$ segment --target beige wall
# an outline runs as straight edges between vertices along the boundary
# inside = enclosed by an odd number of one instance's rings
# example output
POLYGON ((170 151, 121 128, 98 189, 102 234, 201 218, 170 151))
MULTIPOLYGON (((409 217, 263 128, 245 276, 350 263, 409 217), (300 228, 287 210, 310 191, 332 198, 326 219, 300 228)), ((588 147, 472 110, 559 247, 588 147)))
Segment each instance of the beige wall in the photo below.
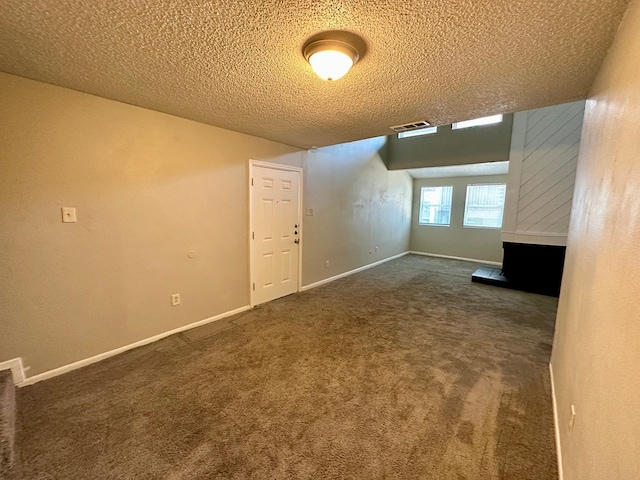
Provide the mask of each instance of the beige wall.
MULTIPOLYGON (((375 259, 357 252, 345 239, 373 238, 396 206, 394 188, 407 189, 381 169, 373 151, 365 161, 360 154, 351 159, 357 148, 312 154, 284 145, 144 109, 0 73, 0 272, 0 361, 22 356, 31 376, 247 305, 249 301, 248 214, 248 159, 256 159, 306 167, 304 200, 322 212, 323 197, 334 194, 341 202, 328 211, 332 234, 318 239, 309 220, 303 240, 305 284, 346 271, 375 259), (78 224, 61 224, 61 206, 77 207, 78 224), (331 268, 320 272, 311 260, 319 252, 332 261, 331 268), (358 217, 356 222, 332 222, 340 212, 358 217), (170 294, 181 293, 182 305, 170 307, 170 294), (188 250, 196 250, 196 258, 187 258, 188 250), (348 172, 346 179, 338 170, 338 164, 348 172), (387 179, 389 189, 385 197, 382 186, 387 179), (376 201, 357 203, 367 197, 376 201)), ((383 234, 383 252, 401 252, 402 234, 383 234)))
POLYGON ((501 233, 500 229, 471 228, 463 227, 466 188, 468 184, 497 183, 506 183, 506 175, 491 175, 487 176, 461 177, 414 179, 412 227, 411 231, 410 250, 419 252, 498 262, 502 262, 502 252, 501 233), (419 225, 418 220, 420 208, 420 191, 423 186, 454 186, 453 193, 451 219, 451 225, 447 227, 437 226, 419 225))
POLYGON ((634 0, 630 6, 587 101, 565 266, 552 359, 558 410, 565 480, 637 480, 640 476, 640 282, 640 104, 640 1, 634 0), (575 404, 576 416, 573 431, 569 431, 571 404, 575 404))
POLYGON ((307 154, 305 185, 305 209, 313 208, 314 216, 304 216, 303 284, 307 285, 337 274, 399 254, 408 250, 410 230, 412 179, 406 172, 388 172, 378 152, 385 146, 386 136, 367 140, 311 150, 307 154), (328 259, 330 268, 324 267, 328 259))

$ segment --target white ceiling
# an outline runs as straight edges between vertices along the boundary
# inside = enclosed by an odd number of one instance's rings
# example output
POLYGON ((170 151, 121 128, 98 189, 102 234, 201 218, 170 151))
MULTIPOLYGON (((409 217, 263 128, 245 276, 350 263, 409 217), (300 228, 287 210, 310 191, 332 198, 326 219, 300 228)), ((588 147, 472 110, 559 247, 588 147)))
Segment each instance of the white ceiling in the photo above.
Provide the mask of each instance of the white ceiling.
POLYGON ((120 0, 3 0, 0 4, 0 70, 10 73, 305 148, 346 142, 390 133, 389 126, 424 119, 438 125, 498 113, 518 111, 585 98, 612 39, 629 0, 516 1, 512 0, 405 0, 183 0, 139 2, 120 0), (324 30, 343 30, 358 34, 366 44, 366 53, 342 80, 326 83, 315 76, 301 54, 306 39, 324 30))
POLYGON ((440 178, 451 177, 474 176, 499 175, 508 173, 509 161, 501 161, 499 162, 494 162, 447 166, 433 167, 429 167, 404 170, 414 178, 440 178))

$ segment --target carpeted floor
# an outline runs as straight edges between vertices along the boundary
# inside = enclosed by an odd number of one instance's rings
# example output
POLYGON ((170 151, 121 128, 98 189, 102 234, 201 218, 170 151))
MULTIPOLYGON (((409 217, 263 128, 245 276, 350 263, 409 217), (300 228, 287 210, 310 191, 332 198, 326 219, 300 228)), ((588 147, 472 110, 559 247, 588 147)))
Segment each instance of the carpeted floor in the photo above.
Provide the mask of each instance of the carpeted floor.
POLYGON ((16 409, 15 402, 15 388, 13 382, 11 370, 2 370, 0 373, 0 480, 9 476, 13 470, 14 458, 15 422, 16 409))
POLYGON ((557 299, 471 283, 470 277, 477 264, 410 255, 308 291, 268 303, 245 313, 180 334, 68 374, 18 390, 18 462, 24 479, 468 479, 556 480, 557 474, 548 368, 557 299))

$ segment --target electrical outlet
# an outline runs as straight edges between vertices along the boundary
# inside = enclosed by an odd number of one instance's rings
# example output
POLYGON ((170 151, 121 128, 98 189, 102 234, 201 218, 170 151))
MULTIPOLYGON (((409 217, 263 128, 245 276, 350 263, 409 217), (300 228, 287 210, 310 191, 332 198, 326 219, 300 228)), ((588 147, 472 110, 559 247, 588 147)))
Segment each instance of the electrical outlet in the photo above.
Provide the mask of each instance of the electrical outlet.
POLYGON ((325 268, 329 268, 330 263, 329 260, 326 260, 325 263, 325 268))
POLYGON ((306 216, 314 216, 314 209, 312 208, 307 208, 306 211, 306 216))
POLYGON ((177 306, 181 304, 180 294, 172 294, 171 297, 172 306, 177 306))

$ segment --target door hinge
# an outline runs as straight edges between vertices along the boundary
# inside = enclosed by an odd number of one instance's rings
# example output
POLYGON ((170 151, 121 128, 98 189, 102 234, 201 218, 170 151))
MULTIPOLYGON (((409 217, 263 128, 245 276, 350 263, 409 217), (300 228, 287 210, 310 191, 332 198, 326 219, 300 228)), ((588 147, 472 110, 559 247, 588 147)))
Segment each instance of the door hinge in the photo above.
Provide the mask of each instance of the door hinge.
POLYGON ((255 232, 252 232, 252 239, 255 239, 255 232))
POLYGON ((254 180, 255 179, 251 178, 251 186, 255 185, 254 184, 254 180))
POLYGON ((255 283, 253 283, 253 291, 255 291, 255 283))

